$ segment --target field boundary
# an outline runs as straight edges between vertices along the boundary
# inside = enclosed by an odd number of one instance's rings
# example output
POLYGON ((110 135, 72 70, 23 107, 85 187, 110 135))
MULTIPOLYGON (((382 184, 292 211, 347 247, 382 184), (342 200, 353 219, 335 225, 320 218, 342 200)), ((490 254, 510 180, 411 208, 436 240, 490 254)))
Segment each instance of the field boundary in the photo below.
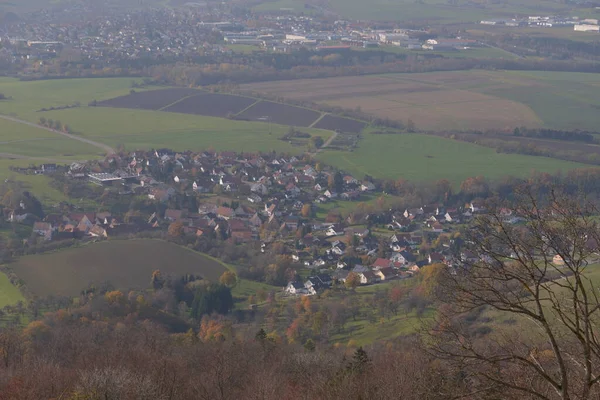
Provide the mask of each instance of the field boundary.
MULTIPOLYGON (((172 103, 162 107, 154 111, 162 111, 179 103, 189 98, 195 97, 199 95, 200 94, 192 94, 194 95, 190 95, 177 100, 176 101, 172 103)), ((201 92, 200 89, 199 92, 201 92)))
POLYGON ((330 113, 326 113, 322 112, 319 118, 312 123, 308 128, 314 128, 315 125, 322 120, 325 116, 329 114, 330 113))
MULTIPOLYGON (((260 99, 256 99, 256 101, 245 108, 239 112, 235 114, 236 117, 247 111, 249 109, 258 103, 264 100, 260 99)), ((248 96, 244 96, 242 97, 246 97, 248 96)))

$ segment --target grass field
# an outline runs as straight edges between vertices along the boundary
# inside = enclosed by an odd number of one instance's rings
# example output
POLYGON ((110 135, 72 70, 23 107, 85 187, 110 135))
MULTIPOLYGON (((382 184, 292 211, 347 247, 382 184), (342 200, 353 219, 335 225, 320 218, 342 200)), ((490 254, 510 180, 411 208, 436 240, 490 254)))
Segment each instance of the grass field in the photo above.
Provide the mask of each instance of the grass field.
POLYGON ((153 271, 159 269, 163 274, 182 275, 187 273, 200 275, 211 281, 217 281, 219 277, 227 268, 221 263, 185 248, 167 242, 155 240, 130 240, 126 241, 110 241, 85 245, 81 247, 64 250, 55 253, 22 257, 16 262, 8 265, 18 276, 25 281, 29 289, 38 296, 57 295, 75 296, 91 283, 99 284, 107 281, 119 289, 147 289, 150 285, 150 278, 153 271))
POLYGON ((500 178, 509 175, 522 177, 527 176, 533 171, 548 172, 562 171, 585 166, 581 164, 542 157, 498 153, 493 149, 437 137, 415 134, 377 135, 366 134, 354 152, 324 151, 317 156, 327 163, 361 177, 366 174, 391 179, 405 178, 414 181, 434 181, 440 179, 447 179, 456 184, 468 177, 482 175, 490 179, 500 178))
POLYGON ((600 97, 596 96, 600 84, 600 76, 596 74, 549 72, 491 71, 473 70, 463 71, 332 78, 271 82, 242 85, 243 89, 267 92, 280 96, 313 101, 348 108, 360 107, 364 111, 381 117, 405 120, 412 119, 418 128, 426 130, 451 129, 459 130, 496 128, 501 129, 519 126, 537 127, 541 126, 558 129, 597 130, 598 112, 600 108, 600 97))
POLYGON ((12 305, 17 303, 21 301, 25 302, 25 299, 21 293, 18 288, 17 288, 11 284, 8 278, 5 274, 0 272, 0 309, 7 305, 12 305))
MULTIPOLYGON (((0 85, 4 94, 10 96, 12 100, 0 102, 0 113, 37 123, 40 117, 62 121, 83 137, 87 137, 114 147, 121 145, 128 149, 167 147, 177 150, 201 150, 211 147, 217 150, 270 151, 301 153, 306 150, 306 146, 298 147, 277 139, 288 131, 288 127, 272 123, 240 121, 197 115, 102 107, 86 107, 91 100, 102 101, 129 94, 131 79, 123 78, 73 79, 25 82, 7 78, 0 78, 0 85), (82 106, 78 108, 40 112, 35 111, 45 108, 69 105, 79 101, 82 106)), ((41 143, 12 143, 2 147, 8 153, 39 157, 56 157, 68 154, 87 156, 97 155, 98 150, 73 141, 67 145, 62 142, 41 145, 41 143)), ((302 130, 326 139, 333 133, 325 130, 303 128, 302 130)), ((15 127, 9 139, 18 138, 21 127, 15 127)), ((42 136, 51 138, 52 133, 40 130, 42 136)), ((27 138, 35 138, 36 132, 28 132, 27 138)))

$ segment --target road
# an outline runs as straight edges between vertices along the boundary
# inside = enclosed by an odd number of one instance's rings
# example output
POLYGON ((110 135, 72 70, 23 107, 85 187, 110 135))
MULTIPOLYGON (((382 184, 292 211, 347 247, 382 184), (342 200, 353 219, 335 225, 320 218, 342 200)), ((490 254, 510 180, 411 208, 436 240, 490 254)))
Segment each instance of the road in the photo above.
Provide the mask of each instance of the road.
POLYGON ((0 115, 0 118, 5 120, 30 126, 52 132, 61 135, 70 139, 77 140, 83 142, 101 149, 108 155, 117 153, 112 147, 107 145, 88 139, 71 134, 63 132, 53 129, 41 126, 37 124, 4 115, 0 115))
POLYGON ((317 150, 317 153, 322 151, 322 149, 326 148, 336 139, 340 132, 334 131, 333 135, 317 150))

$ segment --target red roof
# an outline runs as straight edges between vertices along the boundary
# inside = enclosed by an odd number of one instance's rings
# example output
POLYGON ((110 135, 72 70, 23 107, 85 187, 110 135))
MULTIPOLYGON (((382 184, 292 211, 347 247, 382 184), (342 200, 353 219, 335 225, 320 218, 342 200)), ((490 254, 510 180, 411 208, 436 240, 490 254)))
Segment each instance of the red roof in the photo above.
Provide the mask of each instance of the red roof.
POLYGON ((379 258, 373 263, 372 267, 382 268, 389 267, 392 263, 389 259, 379 258))

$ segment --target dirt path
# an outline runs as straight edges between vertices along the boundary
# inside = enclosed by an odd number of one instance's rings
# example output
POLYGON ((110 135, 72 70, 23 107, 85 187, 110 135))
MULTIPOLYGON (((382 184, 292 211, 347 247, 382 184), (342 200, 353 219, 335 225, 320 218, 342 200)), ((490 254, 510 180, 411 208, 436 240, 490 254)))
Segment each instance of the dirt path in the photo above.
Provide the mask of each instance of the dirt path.
POLYGON ((66 137, 70 139, 77 140, 91 145, 101 149, 108 155, 117 153, 112 147, 107 145, 84 138, 71 134, 63 132, 53 129, 41 126, 37 124, 4 115, 0 115, 0 118, 6 120, 13 122, 19 123, 52 132, 66 137))
POLYGON ((334 131, 332 136, 316 151, 319 152, 323 149, 328 147, 337 137, 339 134, 339 132, 334 131))

